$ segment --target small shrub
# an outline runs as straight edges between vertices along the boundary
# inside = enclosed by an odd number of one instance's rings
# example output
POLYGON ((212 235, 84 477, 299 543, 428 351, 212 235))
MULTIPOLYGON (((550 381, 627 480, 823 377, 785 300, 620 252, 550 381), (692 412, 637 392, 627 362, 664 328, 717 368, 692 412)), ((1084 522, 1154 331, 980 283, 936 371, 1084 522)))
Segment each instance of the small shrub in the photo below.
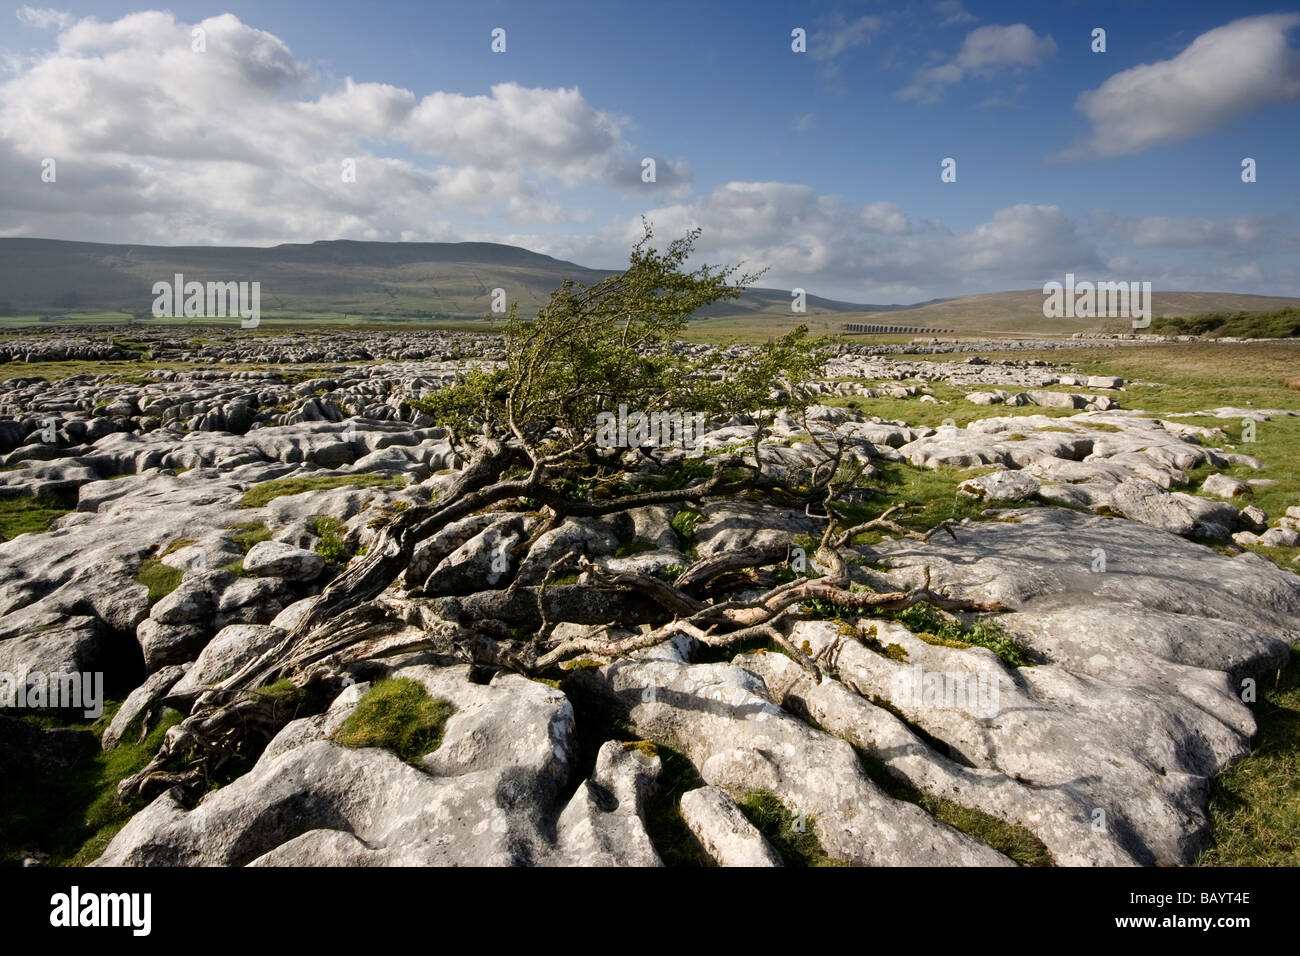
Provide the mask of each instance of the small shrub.
POLYGON ((347 563, 351 556, 348 550, 345 536, 342 532, 343 522, 339 519, 323 515, 314 515, 309 518, 309 529, 318 539, 315 550, 323 556, 332 564, 341 565, 347 563))
POLYGON ((993 619, 980 619, 966 626, 956 619, 945 617, 930 604, 920 603, 900 611, 889 612, 893 619, 903 624, 921 639, 933 644, 952 647, 982 646, 992 651, 1007 664, 1014 667, 1029 666, 1033 663, 1027 650, 1008 634, 993 619))

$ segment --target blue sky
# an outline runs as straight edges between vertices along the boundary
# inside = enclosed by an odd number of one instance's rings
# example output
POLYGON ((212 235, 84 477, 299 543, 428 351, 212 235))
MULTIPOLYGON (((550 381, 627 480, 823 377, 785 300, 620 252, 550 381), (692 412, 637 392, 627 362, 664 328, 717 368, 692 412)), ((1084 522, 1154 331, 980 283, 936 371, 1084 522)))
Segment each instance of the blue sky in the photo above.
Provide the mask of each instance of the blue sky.
POLYGON ((13 9, 0 41, 0 234, 122 242, 256 244, 336 238, 508 241, 594 266, 618 267, 645 212, 664 238, 699 224, 703 258, 770 268, 762 283, 863 302, 904 302, 945 295, 1033 287, 1075 270, 1081 277, 1150 280, 1157 289, 1205 289, 1300 295, 1300 17, 1295 6, 1206 3, 989 3, 925 0, 909 3, 341 3, 175 3, 153 12, 114 2, 13 9), (957 182, 939 181, 944 157, 957 160, 957 182), (639 180, 644 156, 657 161, 657 182, 639 180), (1257 182, 1241 182, 1242 157, 1257 161, 1257 182), (490 31, 506 30, 506 52, 492 53, 490 31), (790 50, 795 27, 807 32, 807 53, 790 50), (1106 29, 1106 53, 1090 50, 1095 27, 1106 29), (341 182, 340 163, 355 161, 355 182, 341 182), (47 158, 56 162, 56 182, 40 179, 47 158), (192 50, 194 26, 204 29, 204 50, 192 50))

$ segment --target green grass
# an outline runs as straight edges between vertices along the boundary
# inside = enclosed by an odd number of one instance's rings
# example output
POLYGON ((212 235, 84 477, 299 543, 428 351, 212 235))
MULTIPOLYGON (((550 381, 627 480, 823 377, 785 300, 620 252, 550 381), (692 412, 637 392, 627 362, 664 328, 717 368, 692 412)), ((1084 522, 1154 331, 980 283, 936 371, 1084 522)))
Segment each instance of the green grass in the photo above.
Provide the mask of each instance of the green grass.
MULTIPOLYGON (((995 417, 1019 417, 1037 415, 1054 418, 1071 416, 1079 412, 1075 409, 1038 406, 1034 405, 1014 406, 1001 405, 981 406, 965 401, 965 394, 976 391, 988 391, 995 387, 990 385, 974 385, 959 388, 940 381, 932 381, 926 388, 945 405, 921 402, 919 396, 904 398, 845 396, 818 396, 820 404, 857 410, 864 414, 890 421, 903 421, 913 427, 939 427, 948 421, 958 427, 964 427, 974 421, 995 417)), ((1050 387, 1041 390, 1079 392, 1079 387, 1050 387)), ((909 359, 917 359, 921 356, 905 356, 909 359)), ((1004 390, 1014 393, 1017 389, 1009 388, 1004 390)))
MULTIPOLYGON (((1015 358, 1063 363, 1079 373, 1123 376, 1129 383, 1119 397, 1125 407, 1158 416, 1205 410, 1222 406, 1300 409, 1300 342, 1249 344, 1190 342, 1016 353, 1015 358)), ((1293 651, 1291 665, 1276 686, 1261 682, 1261 700, 1254 707, 1260 728, 1252 753, 1218 777, 1212 787, 1209 811, 1213 828, 1212 844, 1197 859, 1201 865, 1300 865, 1300 666, 1293 651)), ((1275 519, 1300 500, 1300 419, 1283 415, 1255 425, 1255 442, 1242 442, 1243 426, 1241 419, 1177 418, 1176 422, 1222 429, 1229 437, 1220 447, 1254 456, 1265 466, 1259 471, 1236 465, 1225 471, 1239 478, 1272 478, 1274 485, 1257 488, 1252 499, 1275 519)), ((1299 549, 1249 548, 1294 572, 1299 549)), ((1206 466, 1193 470, 1188 491, 1197 492, 1204 477, 1217 469, 1206 466)))
POLYGON ((1292 646, 1289 664, 1276 680, 1260 679, 1258 700, 1253 706, 1259 730, 1251 753, 1218 776, 1212 786, 1209 808, 1213 829, 1213 842, 1197 859, 1198 866, 1300 866, 1300 644, 1292 646))
POLYGON ((743 814, 764 836, 788 866, 818 867, 823 866, 843 866, 848 865, 827 855, 815 834, 814 818, 808 815, 796 816, 771 792, 763 790, 752 790, 738 804, 743 814))
POLYGON ((286 706, 295 708, 305 700, 302 688, 286 677, 271 684, 252 690, 253 695, 264 700, 269 700, 286 706))
POLYGON ((172 541, 159 553, 160 557, 172 554, 186 547, 192 546, 196 543, 194 539, 180 538, 172 541))
POLYGON ((261 508, 277 497, 299 494, 310 491, 330 490, 343 487, 403 487, 406 479, 400 475, 356 474, 349 475, 296 476, 270 480, 259 484, 250 489, 243 495, 240 506, 244 508, 261 508))
POLYGON ((0 500, 0 540, 8 541, 23 533, 40 533, 48 531, 56 519, 74 510, 75 499, 69 507, 69 502, 55 497, 19 497, 0 500))
MULTIPOLYGON (((139 717, 127 730, 117 748, 87 755, 68 768, 55 773, 16 780, 0 780, 0 807, 4 816, 0 825, 0 863, 12 862, 16 854, 34 849, 51 854, 50 865, 86 865, 98 857, 112 838, 143 805, 142 800, 124 805, 117 803, 117 783, 142 770, 154 756, 168 728, 180 721, 181 714, 168 709, 143 742, 138 742, 141 728, 139 717)), ((109 702, 99 720, 68 725, 103 734, 121 702, 109 702)))
MULTIPOLYGON (((1123 375, 1129 382, 1121 398, 1126 408, 1142 410, 1157 417, 1227 406, 1300 410, 1300 381, 1295 370, 1300 367, 1300 341, 1273 343, 1166 343, 1123 348, 1017 353, 1018 358, 1064 362, 1083 374, 1123 375), (1134 385, 1135 380, 1159 384, 1134 385)), ((1255 424, 1255 442, 1243 441, 1243 420, 1195 416, 1170 420, 1180 423, 1220 429, 1229 436, 1219 447, 1258 458, 1264 467, 1259 472, 1240 465, 1224 470, 1235 477, 1272 479, 1276 484, 1256 488, 1250 501, 1261 506, 1274 522, 1291 505, 1300 504, 1300 417, 1280 416, 1255 424)), ((1293 571, 1300 548, 1278 549, 1250 546, 1251 550, 1293 571)), ((1193 483, 1181 490, 1197 493, 1203 477, 1218 469, 1203 467, 1192 472, 1193 483)))
POLYGON ((421 684, 408 678, 395 678, 378 681, 361 699, 352 713, 334 735, 335 740, 347 747, 380 747, 391 750, 404 760, 414 763, 421 757, 436 750, 441 743, 446 721, 454 711, 453 704, 443 699, 430 697, 421 684))
POLYGON ((227 526, 231 530, 235 532, 232 536, 233 542, 246 554, 256 544, 270 539, 272 534, 271 530, 264 522, 250 521, 227 526))
MULTIPOLYGON (((1011 667, 1032 666, 1034 662, 1026 649, 1007 633, 992 618, 976 620, 968 624, 948 617, 928 604, 921 603, 900 611, 877 611, 877 615, 903 623, 915 636, 929 644, 957 649, 979 646, 989 649, 1011 667)), ((867 616, 861 609, 817 599, 810 599, 801 603, 801 607, 816 619, 852 622, 867 616)), ((906 650, 898 645, 881 643, 875 636, 874 629, 862 642, 871 649, 895 660, 907 660, 906 650)))
POLYGON ((151 556, 143 559, 134 579, 148 588, 148 599, 151 606, 176 589, 182 581, 184 571, 164 564, 158 556, 151 556))
MULTIPOLYGON (((904 462, 875 461, 877 476, 865 482, 865 486, 878 494, 878 500, 868 505, 852 505, 838 504, 834 506, 846 525, 856 524, 878 516, 885 509, 895 503, 907 502, 915 506, 892 516, 892 520, 907 529, 923 532, 948 519, 976 518, 988 505, 971 497, 957 494, 957 488, 961 482, 994 470, 986 467, 929 469, 916 467, 904 462)), ((855 545, 874 544, 893 533, 876 530, 861 533, 852 540, 855 545)))

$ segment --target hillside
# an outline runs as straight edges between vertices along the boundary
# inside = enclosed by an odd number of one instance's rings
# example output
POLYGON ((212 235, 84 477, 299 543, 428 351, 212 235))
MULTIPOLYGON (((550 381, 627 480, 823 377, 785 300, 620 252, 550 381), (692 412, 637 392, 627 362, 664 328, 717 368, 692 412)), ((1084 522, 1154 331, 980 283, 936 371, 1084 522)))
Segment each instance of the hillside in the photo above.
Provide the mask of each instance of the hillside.
MULTIPOLYGON (((334 241, 261 247, 173 247, 87 243, 37 239, 0 239, 0 313, 12 316, 103 312, 150 313, 152 284, 181 272, 187 281, 260 281, 263 314, 308 316, 324 313, 374 319, 417 320, 479 319, 490 310, 492 289, 505 288, 507 301, 518 301, 523 315, 536 311, 565 277, 590 284, 610 274, 513 246, 491 243, 409 243, 334 241)), ((748 290, 739 301, 718 303, 706 315, 789 314, 790 292, 757 288, 748 290)), ((899 307, 839 302, 809 295, 808 313, 875 312, 899 307)))
MULTIPOLYGON (((895 325, 954 329, 967 334, 992 333, 1055 333, 1068 334, 1079 331, 1132 331, 1130 319, 1051 319, 1043 316, 1044 296, 1040 288, 963 296, 895 311, 889 315, 888 322, 895 325)), ((1219 292, 1183 292, 1154 290, 1153 295, 1153 316, 1183 317, 1211 313, 1259 312, 1276 310, 1300 305, 1300 299, 1219 292)), ((880 316, 865 315, 856 317, 842 316, 844 322, 880 322, 880 316)))
MULTIPOLYGON (((486 242, 440 243, 333 241, 260 247, 122 245, 21 238, 0 240, 0 316, 9 327, 42 320, 97 319, 108 321, 150 316, 153 283, 182 273, 187 281, 260 281, 263 317, 341 322, 369 321, 432 322, 479 320, 490 310, 492 289, 505 288, 507 301, 517 301, 524 316, 536 311, 565 277, 592 284, 610 273, 513 246, 486 242)), ((837 333, 846 323, 881 323, 970 334, 1033 334, 1131 330, 1129 320, 1047 319, 1042 315, 1043 293, 1036 289, 979 294, 906 305, 864 305, 808 295, 806 314, 792 315, 788 289, 749 288, 738 300, 718 302, 696 316, 699 333, 768 335, 806 321, 816 332, 837 333)), ((1155 292, 1155 315, 1181 317, 1211 313, 1262 312, 1300 305, 1300 299, 1210 292, 1155 292)))

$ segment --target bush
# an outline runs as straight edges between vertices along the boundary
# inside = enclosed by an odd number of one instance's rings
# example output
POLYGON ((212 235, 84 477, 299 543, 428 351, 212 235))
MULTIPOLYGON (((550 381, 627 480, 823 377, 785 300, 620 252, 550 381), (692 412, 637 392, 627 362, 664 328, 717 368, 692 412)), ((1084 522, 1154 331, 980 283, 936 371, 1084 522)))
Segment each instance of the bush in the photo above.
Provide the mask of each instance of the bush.
POLYGON ((1167 335, 1194 335, 1216 337, 1261 338, 1284 338, 1300 336, 1300 308, 1289 307, 1280 310, 1265 312, 1210 313, 1185 317, 1158 317, 1152 320, 1151 332, 1167 335))
POLYGON ((332 564, 337 565, 346 564, 351 556, 347 547, 345 536, 341 531, 344 523, 339 519, 324 515, 314 515, 309 518, 309 529, 318 539, 315 550, 323 556, 332 564))

